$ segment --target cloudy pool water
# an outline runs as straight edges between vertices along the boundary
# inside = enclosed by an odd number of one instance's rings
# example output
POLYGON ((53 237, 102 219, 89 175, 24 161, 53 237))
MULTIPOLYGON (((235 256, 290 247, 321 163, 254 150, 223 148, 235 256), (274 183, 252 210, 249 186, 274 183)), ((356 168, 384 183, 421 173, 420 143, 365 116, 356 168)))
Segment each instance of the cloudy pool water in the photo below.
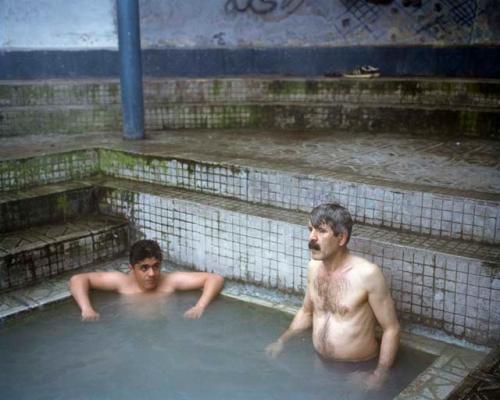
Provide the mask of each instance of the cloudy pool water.
POLYGON ((259 399, 315 400, 328 399, 389 399, 395 396, 434 360, 434 356, 402 346, 390 378, 382 392, 366 393, 350 381, 356 371, 372 371, 377 360, 359 364, 325 362, 314 352, 309 331, 286 344, 284 352, 275 359, 269 359, 264 352, 265 347, 279 336, 292 320, 290 315, 258 305, 221 297, 211 304, 200 320, 184 320, 183 313, 195 303, 200 293, 181 293, 169 297, 129 296, 101 293, 93 296, 95 306, 101 314, 101 320, 94 323, 81 323, 78 307, 71 301, 50 306, 7 322, 0 326, 0 397, 7 399, 147 399, 259 399))

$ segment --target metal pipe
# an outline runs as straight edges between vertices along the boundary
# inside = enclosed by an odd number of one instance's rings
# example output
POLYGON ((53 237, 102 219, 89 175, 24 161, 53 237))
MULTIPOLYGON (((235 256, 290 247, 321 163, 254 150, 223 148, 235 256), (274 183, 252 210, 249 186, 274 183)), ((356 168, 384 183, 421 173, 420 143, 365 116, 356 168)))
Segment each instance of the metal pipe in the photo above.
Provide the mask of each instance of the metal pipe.
POLYGON ((119 49, 120 57, 120 76, 123 122, 123 138, 132 140, 144 139, 144 110, 143 97, 140 34, 139 9, 138 0, 117 0, 118 28, 119 49))

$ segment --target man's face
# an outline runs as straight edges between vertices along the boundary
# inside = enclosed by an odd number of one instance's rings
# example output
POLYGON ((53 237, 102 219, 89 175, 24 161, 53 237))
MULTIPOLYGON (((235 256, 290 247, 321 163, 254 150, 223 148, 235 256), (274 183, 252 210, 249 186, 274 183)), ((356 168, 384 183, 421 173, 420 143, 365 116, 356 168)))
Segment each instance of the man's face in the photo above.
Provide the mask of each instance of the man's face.
POLYGON ((325 224, 315 227, 309 222, 309 248, 311 251, 311 258, 315 260, 324 260, 333 257, 337 252, 344 241, 343 238, 344 235, 335 235, 332 229, 329 225, 325 224))
POLYGON ((129 266, 136 280, 140 287, 144 290, 154 290, 158 285, 160 279, 161 273, 160 271, 161 267, 161 262, 154 257, 139 260, 136 264, 129 266))

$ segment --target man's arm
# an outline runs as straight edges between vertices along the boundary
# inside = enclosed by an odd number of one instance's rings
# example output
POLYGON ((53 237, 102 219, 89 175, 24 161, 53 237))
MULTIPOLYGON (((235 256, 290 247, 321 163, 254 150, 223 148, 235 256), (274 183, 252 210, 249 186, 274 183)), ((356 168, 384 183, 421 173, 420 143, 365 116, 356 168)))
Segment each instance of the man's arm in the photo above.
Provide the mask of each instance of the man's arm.
POLYGON ((398 350, 400 338, 400 328, 393 301, 380 268, 375 266, 367 281, 368 287, 368 300, 376 318, 383 331, 378 364, 376 369, 372 374, 375 382, 384 382, 388 370, 393 364, 398 350))
POLYGON ((93 272, 74 275, 69 282, 69 288, 71 293, 81 310, 82 321, 90 321, 99 319, 99 314, 94 310, 89 297, 89 289, 114 290, 119 290, 120 283, 123 279, 123 274, 119 272, 93 272))
POLYGON ((172 272, 169 278, 174 287, 175 290, 191 290, 202 289, 202 294, 195 306, 185 312, 184 317, 192 319, 196 319, 200 318, 208 304, 219 294, 223 287, 224 283, 224 278, 217 274, 202 272, 172 272))
POLYGON ((309 291, 309 278, 308 280, 308 285, 304 299, 303 304, 295 316, 287 330, 274 342, 267 346, 266 351, 267 355, 273 358, 277 356, 282 350, 284 345, 288 340, 312 326, 313 318, 313 305, 309 291))

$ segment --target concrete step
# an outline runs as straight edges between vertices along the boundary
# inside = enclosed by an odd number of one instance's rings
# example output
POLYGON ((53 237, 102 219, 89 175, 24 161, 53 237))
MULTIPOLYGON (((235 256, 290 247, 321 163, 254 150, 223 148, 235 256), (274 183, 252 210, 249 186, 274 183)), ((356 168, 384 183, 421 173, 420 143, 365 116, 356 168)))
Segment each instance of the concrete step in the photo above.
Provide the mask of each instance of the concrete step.
POLYGON ((101 132, 117 130, 121 130, 121 114, 120 105, 104 106, 91 106, 87 105, 81 106, 59 105, 57 106, 43 106, 13 107, 0 110, 1 119, 0 122, 0 137, 19 136, 34 134, 58 133, 71 134, 90 132, 101 132))
MULTIPOLYGON (((276 140, 273 135, 256 132, 243 134, 169 132, 162 137, 140 143, 104 141, 98 136, 95 141, 74 142, 75 147, 89 145, 93 148, 51 154, 42 149, 42 155, 0 160, 0 192, 20 191, 33 186, 86 178, 99 173, 119 178, 124 178, 244 200, 253 203, 306 212, 319 203, 337 201, 348 208, 357 222, 427 235, 489 243, 500 243, 500 179, 495 142, 464 141, 457 147, 454 142, 417 140, 407 140, 391 136, 359 138, 353 141, 350 136, 318 136, 308 139, 287 134, 276 140)), ((41 149, 52 146, 47 142, 41 149)))
POLYGON ((78 182, 65 182, 63 183, 46 185, 22 190, 6 192, 0 192, 0 233, 20 230, 44 224, 63 222, 84 215, 97 212, 97 194, 94 186, 78 182))
POLYGON ((95 215, 90 215, 67 222, 53 223, 0 234, 0 292, 32 284, 48 277, 81 267, 90 265, 95 262, 109 260, 124 254, 128 247, 128 222, 121 218, 95 215))
MULTIPOLYGON (((442 108, 417 106, 358 104, 315 104, 307 103, 285 104, 245 103, 241 104, 201 103, 154 104, 145 106, 145 129, 150 130, 181 129, 251 129, 290 130, 348 130, 352 132, 366 132, 383 133, 390 132, 446 135, 452 137, 500 138, 500 113, 494 108, 442 108)), ((101 132, 121 130, 121 113, 118 105, 104 107, 68 106, 8 108, 1 111, 0 137, 14 136, 31 134, 60 133, 71 134, 89 132, 101 132)))
MULTIPOLYGON (((50 151, 51 147, 56 147, 56 143, 53 143, 41 145, 38 153, 26 156, 22 156, 30 146, 22 143, 17 146, 9 147, 4 145, 7 149, 0 161, 0 192, 22 191, 28 188, 69 181, 74 179, 78 179, 90 176, 99 173, 98 152, 94 149, 85 149, 85 145, 81 143, 77 145, 77 150, 50 151)), ((64 140, 60 137, 56 137, 55 142, 59 143, 64 140)))
POLYGON ((79 79, 77 80, 38 80, 16 81, 0 81, 0 107, 48 106, 65 106, 69 105, 80 106, 103 106, 121 103, 119 80, 93 80, 79 79))
POLYGON ((240 199, 252 203, 308 212, 315 205, 336 200, 348 208, 357 222, 434 236, 490 243, 500 243, 500 194, 456 189, 378 179, 299 165, 299 159, 292 165, 277 161, 235 158, 218 154, 215 161, 207 161, 211 155, 199 153, 184 153, 182 157, 158 156, 159 148, 150 151, 142 145, 140 153, 110 149, 99 149, 100 171, 106 175, 169 186, 240 199))
MULTIPOLYGON (((500 80, 484 79, 396 78, 384 78, 365 80, 334 78, 287 78, 275 76, 274 77, 212 78, 146 78, 143 82, 145 104, 208 103, 311 103, 336 104, 355 103, 381 105, 415 105, 435 107, 476 107, 497 108, 500 104, 500 80)), ((99 106, 116 105, 121 103, 119 81, 114 79, 90 80, 68 80, 0 81, 0 107, 46 106, 99 106)))
MULTIPOLYGON (((200 270, 215 271, 229 278, 251 282, 280 289, 301 292, 305 289, 309 255, 307 247, 307 213, 267 206, 145 183, 103 178, 92 182, 101 187, 100 211, 105 213, 125 217, 130 221, 132 231, 136 237, 145 237, 159 240, 169 261, 200 270)), ((442 330, 457 337, 481 344, 491 344, 499 339, 500 326, 500 249, 496 246, 453 240, 447 240, 365 225, 356 224, 350 246, 353 251, 380 265, 388 281, 401 318, 442 330)))
MULTIPOLYGON (((499 139, 500 133, 500 118, 497 110, 500 105, 500 80, 379 79, 367 80, 332 79, 286 79, 274 78, 181 79, 169 78, 144 81, 145 125, 148 130, 187 128, 199 129, 206 128, 228 129, 235 128, 296 129, 306 130, 331 129, 346 129, 356 132, 411 132, 423 134, 446 134, 454 137, 465 136, 499 139)), ((0 136, 52 133, 79 133, 87 131, 107 131, 121 129, 121 115, 118 83, 114 81, 42 81, 12 82, 2 81, 0 85, 0 136)))
POLYGON ((384 133, 389 132, 447 135, 453 137, 475 137, 500 139, 500 114, 497 109, 456 109, 414 106, 358 104, 313 104, 309 103, 297 104, 199 104, 169 104, 149 106, 145 109, 145 126, 152 130, 177 129, 237 129, 241 128, 254 129, 295 130, 347 130, 353 133, 360 132, 384 133))

